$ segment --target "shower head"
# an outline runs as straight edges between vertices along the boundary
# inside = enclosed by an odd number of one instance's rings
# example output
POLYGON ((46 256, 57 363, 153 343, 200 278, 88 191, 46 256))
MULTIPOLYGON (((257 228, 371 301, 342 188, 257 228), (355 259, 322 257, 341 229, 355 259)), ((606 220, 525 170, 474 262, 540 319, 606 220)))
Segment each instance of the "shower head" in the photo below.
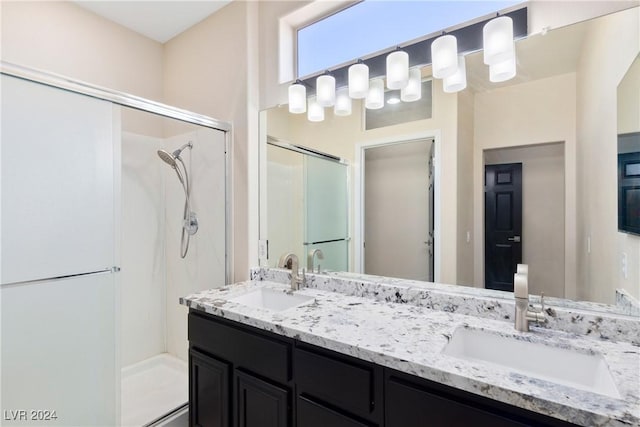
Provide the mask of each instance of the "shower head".
POLYGON ((185 148, 190 148, 190 149, 194 146, 190 140, 189 142, 178 149, 170 153, 162 149, 157 151, 158 156, 166 163, 172 167, 172 168, 176 169, 177 165, 175 161, 180 160, 180 155, 185 148))
POLYGON ((166 163, 175 169, 177 167, 176 162, 177 155, 166 152, 168 151, 162 150, 158 150, 157 153, 160 158, 166 163))

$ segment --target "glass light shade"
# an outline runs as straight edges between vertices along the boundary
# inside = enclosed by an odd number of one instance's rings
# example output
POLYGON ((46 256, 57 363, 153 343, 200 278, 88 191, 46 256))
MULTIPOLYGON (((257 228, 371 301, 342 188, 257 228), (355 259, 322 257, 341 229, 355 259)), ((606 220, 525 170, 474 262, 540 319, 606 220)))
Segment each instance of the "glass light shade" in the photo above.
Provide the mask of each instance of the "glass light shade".
POLYGON ((387 88, 392 89, 402 89, 408 84, 409 70, 409 57, 407 53, 403 51, 395 51, 386 56, 386 70, 387 88))
POLYGON ((490 81, 495 83, 499 82, 503 82, 515 77, 516 73, 516 60, 515 55, 508 59, 500 63, 494 64, 489 67, 490 71, 490 81))
POLYGON ((445 93, 453 93, 458 92, 466 88, 467 84, 466 73, 466 63, 464 55, 458 55, 458 64, 456 72, 452 75, 448 77, 443 80, 443 89, 445 93))
POLYGON ((431 44, 431 50, 433 77, 443 79, 441 78, 446 78, 454 74, 458 67, 458 63, 457 40, 455 36, 451 35, 446 35, 438 38, 431 44))
POLYGON ((317 101, 320 106, 325 107, 332 107, 335 103, 335 86, 336 82, 334 77, 329 75, 321 75, 316 80, 316 91, 317 101))
POLYGON ((420 68, 416 67, 409 70, 409 78, 407 86, 401 90, 401 95, 400 99, 404 102, 412 102, 421 99, 421 91, 422 87, 421 76, 421 72, 420 68))
POLYGON ((318 103, 316 97, 311 97, 308 101, 308 111, 307 115, 309 121, 315 122, 319 122, 324 120, 325 116, 324 112, 324 108, 318 103))
POLYGON ((505 61, 515 55, 513 31, 513 22, 511 18, 506 16, 501 16, 488 22, 483 28, 483 37, 484 63, 488 65, 494 65, 505 61))
POLYGON ((288 94, 289 112, 295 114, 306 113, 306 87, 302 84, 297 83, 292 85, 288 89, 288 94))
POLYGON ((359 63, 349 67, 348 72, 348 86, 349 96, 354 99, 361 99, 366 98, 369 87, 369 66, 359 63))
POLYGON ((338 116, 346 116, 351 115, 352 111, 352 100, 349 96, 349 91, 347 87, 339 88, 336 95, 336 100, 334 108, 334 114, 338 116))
POLYGON ((365 107, 368 109, 381 109, 384 105, 384 83, 382 79, 375 79, 370 81, 369 86, 369 90, 365 102, 365 107))

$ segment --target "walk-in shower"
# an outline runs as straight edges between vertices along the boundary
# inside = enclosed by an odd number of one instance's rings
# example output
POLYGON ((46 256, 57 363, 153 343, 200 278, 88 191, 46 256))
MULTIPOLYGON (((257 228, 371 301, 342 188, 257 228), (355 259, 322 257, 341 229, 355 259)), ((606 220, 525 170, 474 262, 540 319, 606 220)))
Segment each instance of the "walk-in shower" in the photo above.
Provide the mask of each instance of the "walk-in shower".
POLYGON ((190 201, 191 193, 191 189, 187 167, 181 157, 181 154, 186 148, 193 149, 193 143, 190 141, 171 153, 161 149, 157 151, 158 156, 175 170, 179 180, 185 192, 185 200, 183 214, 183 220, 181 236, 181 245, 180 252, 181 258, 185 258, 188 252, 191 235, 194 235, 198 229, 198 221, 195 212, 191 212, 191 205, 190 201), (182 166, 182 173, 179 167, 182 166))
MULTIPOLYGON (((204 116, 108 90, 0 61, 2 141, 2 158, 0 174, 2 208, 0 273, 1 353, 1 411, 19 408, 43 408, 55 414, 54 425, 143 427, 153 424, 168 425, 164 416, 184 418, 188 408, 188 371, 187 308, 178 303, 180 297, 228 283, 227 272, 232 260, 227 254, 229 125, 204 116), (183 259, 175 255, 186 252, 189 236, 197 230, 198 237, 190 241, 189 256, 183 259), (198 227, 192 209, 205 219, 198 227), (157 152, 162 157, 176 172, 159 162, 157 152), (186 228, 182 242, 176 230, 186 228), (19 203, 27 197, 30 204, 19 203)), ((23 425, 24 419, 4 420, 1 425, 23 425)))

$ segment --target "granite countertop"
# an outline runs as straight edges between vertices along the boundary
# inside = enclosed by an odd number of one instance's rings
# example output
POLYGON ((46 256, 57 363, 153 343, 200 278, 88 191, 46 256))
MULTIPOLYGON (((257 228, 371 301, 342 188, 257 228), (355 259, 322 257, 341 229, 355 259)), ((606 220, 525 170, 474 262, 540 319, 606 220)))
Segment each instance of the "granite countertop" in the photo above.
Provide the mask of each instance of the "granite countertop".
POLYGON ((591 339, 572 333, 532 327, 532 332, 517 333, 509 322, 435 310, 419 306, 390 302, 305 287, 296 293, 315 297, 315 302, 278 312, 245 306, 228 300, 262 287, 288 292, 288 286, 281 283, 266 281, 248 281, 205 291, 181 298, 180 303, 194 309, 335 351, 516 406, 585 426, 640 426, 640 347, 627 342, 615 342, 591 339), (478 329, 490 333, 562 348, 570 348, 586 354, 600 353, 608 365, 621 398, 616 398, 554 383, 528 376, 503 366, 461 359, 443 354, 442 351, 458 328, 478 329))

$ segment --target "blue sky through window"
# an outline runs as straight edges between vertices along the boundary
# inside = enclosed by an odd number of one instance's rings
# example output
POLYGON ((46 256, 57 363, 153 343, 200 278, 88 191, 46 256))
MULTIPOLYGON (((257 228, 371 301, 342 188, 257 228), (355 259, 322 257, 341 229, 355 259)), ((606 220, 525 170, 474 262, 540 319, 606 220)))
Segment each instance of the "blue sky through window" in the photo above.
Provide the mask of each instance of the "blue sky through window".
POLYGON ((299 30, 298 35, 298 76, 302 77, 403 43, 500 10, 524 1, 483 0, 415 1, 366 0, 299 30))

